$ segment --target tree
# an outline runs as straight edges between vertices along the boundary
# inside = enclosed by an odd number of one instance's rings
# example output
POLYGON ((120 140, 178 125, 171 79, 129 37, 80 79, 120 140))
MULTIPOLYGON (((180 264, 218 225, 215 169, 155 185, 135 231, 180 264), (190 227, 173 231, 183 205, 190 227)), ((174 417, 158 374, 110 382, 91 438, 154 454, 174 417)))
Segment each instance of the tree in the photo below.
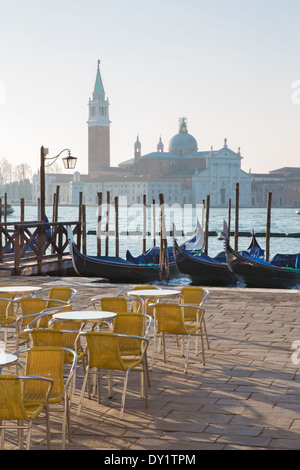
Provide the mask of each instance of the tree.
POLYGON ((22 181, 26 179, 31 179, 32 175, 32 170, 30 166, 26 163, 21 163, 14 168, 14 180, 18 181, 22 181))

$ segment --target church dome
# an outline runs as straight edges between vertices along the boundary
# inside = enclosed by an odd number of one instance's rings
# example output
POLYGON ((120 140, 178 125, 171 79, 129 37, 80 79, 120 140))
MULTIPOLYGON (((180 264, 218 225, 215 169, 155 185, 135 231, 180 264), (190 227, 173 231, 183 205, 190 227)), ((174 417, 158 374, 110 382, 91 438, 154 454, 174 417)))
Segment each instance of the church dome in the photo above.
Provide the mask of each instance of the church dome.
POLYGON ((185 118, 181 118, 179 128, 179 133, 172 137, 169 143, 169 151, 178 155, 182 155, 197 151, 198 147, 196 139, 192 135, 188 133, 185 118))

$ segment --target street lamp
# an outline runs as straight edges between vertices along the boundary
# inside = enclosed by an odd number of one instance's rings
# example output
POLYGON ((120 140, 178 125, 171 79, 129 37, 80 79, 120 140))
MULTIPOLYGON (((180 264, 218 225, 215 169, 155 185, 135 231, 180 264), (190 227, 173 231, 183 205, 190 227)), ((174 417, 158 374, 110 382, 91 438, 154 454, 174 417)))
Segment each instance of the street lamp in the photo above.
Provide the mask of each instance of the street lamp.
POLYGON ((43 223, 45 220, 45 167, 51 166, 58 158, 63 152, 67 151, 69 156, 62 158, 64 165, 65 169, 74 169, 76 165, 77 158, 72 156, 70 150, 66 148, 62 150, 59 154, 54 157, 46 157, 48 154, 48 149, 45 149, 42 145, 40 153, 40 219, 43 223), (46 161, 50 161, 46 166, 46 161))

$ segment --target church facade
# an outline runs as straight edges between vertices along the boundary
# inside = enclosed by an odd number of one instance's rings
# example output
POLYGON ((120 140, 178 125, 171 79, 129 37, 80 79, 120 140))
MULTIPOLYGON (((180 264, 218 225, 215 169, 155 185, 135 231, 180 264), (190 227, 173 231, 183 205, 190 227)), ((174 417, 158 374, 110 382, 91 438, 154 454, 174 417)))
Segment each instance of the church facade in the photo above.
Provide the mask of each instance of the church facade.
MULTIPOLYGON (((239 148, 237 152, 229 148, 225 138, 223 148, 216 150, 199 150, 196 138, 188 133, 187 118, 180 118, 178 132, 171 138, 167 150, 160 138, 152 153, 142 154, 142 144, 138 136, 133 146, 133 155, 131 159, 123 161, 116 167, 110 167, 110 134, 109 103, 103 85, 100 68, 99 60, 93 92, 88 104, 88 174, 81 174, 77 172, 72 175, 51 173, 46 175, 46 204, 52 204, 53 196, 56 190, 56 185, 60 185, 60 203, 77 205, 81 191, 85 205, 97 205, 97 193, 102 192, 104 202, 108 191, 110 195, 110 202, 116 196, 129 205, 142 203, 144 194, 149 205, 154 201, 158 202, 158 193, 164 193, 165 203, 170 205, 201 204, 209 194, 211 207, 227 207, 229 198, 234 205, 236 183, 240 184, 240 207, 251 207, 251 187, 252 175, 244 172, 241 168, 242 155, 239 148)), ((39 197, 39 173, 33 178, 33 202, 39 197)))

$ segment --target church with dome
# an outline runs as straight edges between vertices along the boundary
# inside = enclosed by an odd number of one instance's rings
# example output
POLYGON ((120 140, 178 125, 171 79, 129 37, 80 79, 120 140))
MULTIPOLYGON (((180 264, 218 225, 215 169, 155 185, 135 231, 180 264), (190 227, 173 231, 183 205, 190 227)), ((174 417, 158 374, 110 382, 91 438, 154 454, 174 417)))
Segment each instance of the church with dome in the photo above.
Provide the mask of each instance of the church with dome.
MULTIPOLYGON (((165 203, 169 205, 202 204, 210 194, 210 206, 215 207, 227 207, 229 198, 234 204, 236 183, 239 183, 240 189, 239 206, 244 207, 251 207, 251 186, 252 176, 241 169, 242 158, 240 148, 236 152, 228 147, 227 139, 224 140, 224 146, 219 149, 199 150, 197 139, 188 132, 188 123, 185 117, 179 119, 178 131, 170 140, 166 149, 161 137, 151 153, 143 154, 141 141, 139 135, 133 145, 132 158, 123 161, 116 167, 110 166, 110 135, 109 102, 106 96, 100 71, 100 62, 99 60, 93 92, 88 104, 88 175, 77 172, 73 175, 50 173, 46 175, 46 204, 52 204, 53 197, 58 184, 60 188, 60 203, 78 205, 79 193, 83 193, 83 200, 86 205, 96 205, 98 198, 97 194, 102 192, 104 203, 109 192, 111 202, 117 195, 121 203, 129 205, 142 203, 145 194, 148 206, 154 201, 158 202, 159 193, 164 193, 165 203)), ((33 182, 33 202, 39 196, 39 175, 35 175, 33 182)))
POLYGON ((229 148, 225 138, 223 148, 214 151, 212 146, 209 151, 199 151, 197 140, 188 131, 186 118, 180 118, 178 132, 170 139, 168 149, 165 150, 161 137, 157 145, 156 151, 143 155, 141 142, 138 136, 134 146, 134 157, 118 165, 128 174, 141 175, 145 178, 159 179, 167 184, 171 182, 181 184, 180 193, 183 199, 168 201, 171 203, 190 204, 201 204, 209 193, 211 205, 215 207, 227 207, 229 199, 235 200, 236 182, 240 184, 240 207, 249 207, 251 203, 251 175, 241 170, 241 162, 242 158, 240 148, 236 153, 229 148))

